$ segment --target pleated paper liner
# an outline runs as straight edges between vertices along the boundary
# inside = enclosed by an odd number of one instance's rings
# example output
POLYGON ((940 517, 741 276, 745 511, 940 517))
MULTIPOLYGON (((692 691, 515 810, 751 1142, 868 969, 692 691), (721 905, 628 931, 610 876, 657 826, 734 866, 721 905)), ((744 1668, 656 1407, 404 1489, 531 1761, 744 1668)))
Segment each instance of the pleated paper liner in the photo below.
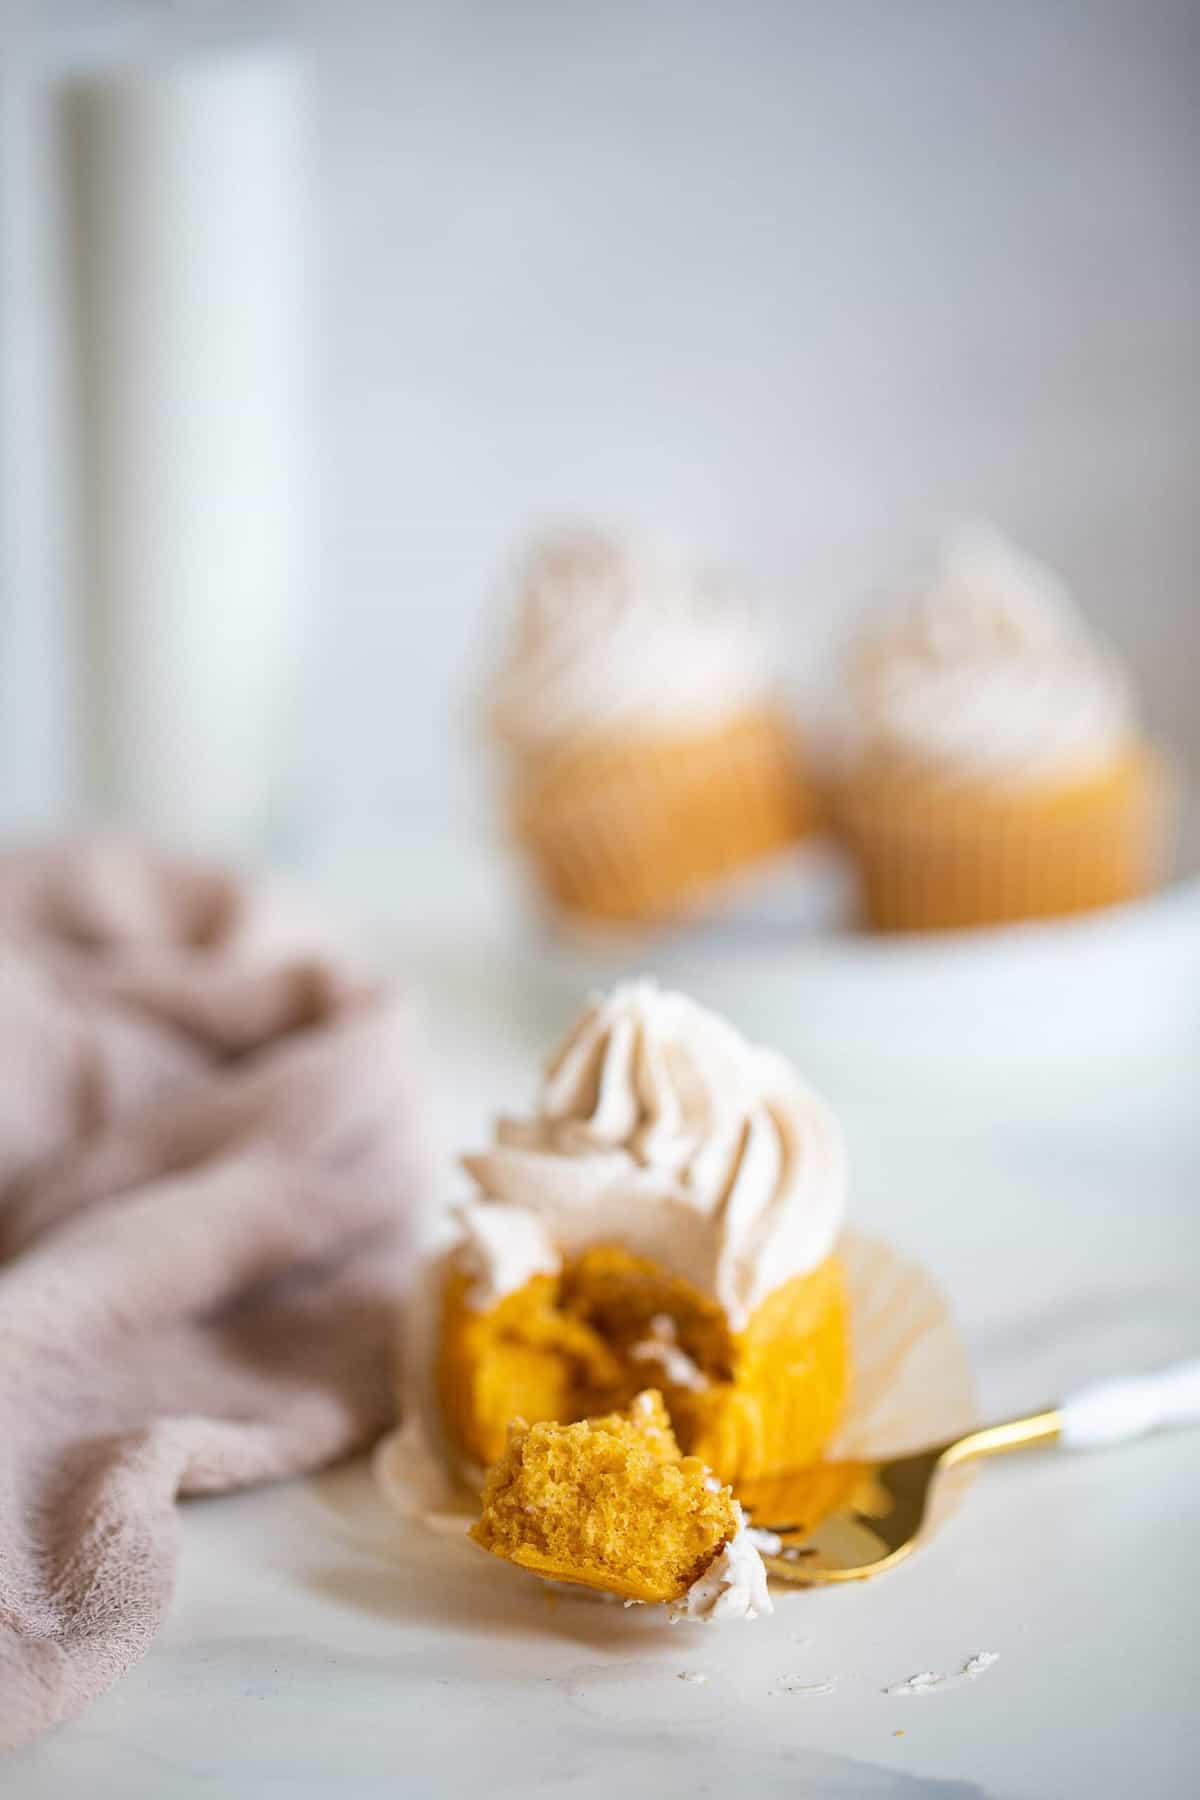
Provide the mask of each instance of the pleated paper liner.
POLYGON ((1174 805, 1173 782, 1158 756, 1140 751, 1129 755, 1097 781, 1045 794, 931 786, 888 777, 847 784, 837 808, 841 831, 858 864, 866 922, 879 930, 923 930, 986 925, 1062 916, 1131 901, 1156 886, 1165 871, 1174 805))
MULTIPOLYGON (((928 1273, 882 1240, 848 1230, 837 1246, 845 1270, 850 1300, 852 1375, 845 1419, 828 1451, 829 1459, 870 1460, 897 1455, 951 1438, 977 1424, 974 1382, 967 1349, 947 1301, 928 1273)), ((479 1472, 457 1467, 442 1429, 435 1398, 433 1377, 439 1299, 446 1257, 431 1260, 412 1319, 403 1424, 378 1445, 374 1466, 381 1488, 398 1514, 440 1533, 461 1537, 478 1512, 479 1472)), ((928 1528, 931 1536, 944 1522, 965 1490, 969 1470, 946 1483, 928 1528)))
POLYGON ((545 768, 531 768, 519 780, 514 803, 513 834, 528 856, 550 901, 570 918, 611 923, 662 922, 689 908, 713 885, 778 853, 813 829, 813 804, 791 733, 770 711, 748 713, 702 736, 593 747, 553 757, 545 768))

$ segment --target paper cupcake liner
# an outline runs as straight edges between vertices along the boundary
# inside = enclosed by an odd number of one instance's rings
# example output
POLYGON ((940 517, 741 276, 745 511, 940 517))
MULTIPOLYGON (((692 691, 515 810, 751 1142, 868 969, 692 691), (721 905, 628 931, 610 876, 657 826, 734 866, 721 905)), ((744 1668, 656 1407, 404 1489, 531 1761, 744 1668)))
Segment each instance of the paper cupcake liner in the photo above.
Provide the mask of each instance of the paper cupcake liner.
MULTIPOLYGON (((885 1242, 857 1232, 845 1232, 836 1245, 846 1276, 850 1307, 851 1383, 844 1419, 827 1454, 829 1459, 865 1460, 897 1455, 958 1436, 978 1423, 973 1375, 967 1348, 946 1299, 927 1272, 885 1242)), ((397 1513, 434 1531, 461 1537, 478 1512, 480 1472, 464 1468, 446 1438, 437 1405, 434 1374, 441 1291, 447 1256, 441 1255, 427 1268, 411 1318, 402 1425, 377 1446, 374 1468, 382 1490, 397 1513)), ((947 1487, 929 1529, 936 1530, 956 1504, 967 1482, 965 1478, 947 1487)))
POLYGON ((839 799, 839 825, 857 863, 867 924, 882 930, 915 930, 978 926, 1078 913, 1132 900, 1158 884, 1164 870, 1172 806, 1171 785, 1159 761, 1140 753, 1094 784, 1058 794, 998 797, 978 790, 920 789, 895 779, 849 785, 839 799))
POLYGON ((751 713, 704 737, 582 748, 521 772, 514 807, 514 831, 550 899, 567 913, 593 919, 635 921, 668 918, 728 876, 775 854, 813 828, 814 810, 791 735, 772 713, 751 713))

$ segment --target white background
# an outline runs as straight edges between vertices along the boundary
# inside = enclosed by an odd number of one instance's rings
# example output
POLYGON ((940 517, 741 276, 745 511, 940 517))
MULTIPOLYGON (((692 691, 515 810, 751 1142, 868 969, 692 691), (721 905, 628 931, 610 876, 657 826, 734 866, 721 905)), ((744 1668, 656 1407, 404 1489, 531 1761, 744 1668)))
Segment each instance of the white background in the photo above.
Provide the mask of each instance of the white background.
POLYGON ((771 614, 785 670, 819 664, 847 615, 923 553, 945 520, 981 511, 1056 564, 1137 665, 1157 719, 1177 741, 1189 737, 1200 622, 1196 601, 1200 242, 1200 14, 1194 6, 855 0, 834 7, 791 3, 437 4, 384 8, 357 0, 330 31, 322 133, 331 363, 325 471, 330 526, 321 754, 326 792, 359 797, 331 829, 350 834, 419 817, 431 833, 471 813, 477 788, 466 735, 470 696, 495 634, 496 569, 527 526, 563 516, 667 525, 729 562, 771 614))
MULTIPOLYGON (((821 669, 854 610, 901 579, 947 520, 982 512, 1059 567, 1136 665, 1156 725, 1185 749, 1199 736, 1191 700, 1200 639, 1195 472, 1200 460, 1200 206, 1200 10, 1182 0, 848 1, 835 7, 784 0, 615 0, 604 7, 551 0, 430 0, 401 7, 350 0, 288 9, 316 48, 312 158, 321 388, 315 430, 323 549, 315 579, 312 662, 303 715, 281 783, 289 854, 313 864, 354 867, 422 845, 412 878, 437 893, 485 841, 490 817, 471 709, 500 628, 496 579, 524 532, 551 519, 584 518, 673 529, 731 567, 760 600, 774 627, 785 676, 821 669)), ((6 823, 38 824, 73 805, 70 777, 51 778, 71 704, 69 656, 10 544, 0 620, 0 786, 6 823)), ((39 287, 27 265, 6 271, 6 414, 5 537, 37 511, 26 490, 40 453, 26 391, 50 346, 56 271, 50 256, 39 287)), ((24 11, 60 52, 82 20, 145 13, 145 8, 57 3, 24 11)), ((7 185, 35 198, 46 177, 26 143, 6 150, 7 185)), ((69 521, 50 513, 43 565, 65 555, 69 521)), ((192 8, 218 24, 245 9, 192 8)))

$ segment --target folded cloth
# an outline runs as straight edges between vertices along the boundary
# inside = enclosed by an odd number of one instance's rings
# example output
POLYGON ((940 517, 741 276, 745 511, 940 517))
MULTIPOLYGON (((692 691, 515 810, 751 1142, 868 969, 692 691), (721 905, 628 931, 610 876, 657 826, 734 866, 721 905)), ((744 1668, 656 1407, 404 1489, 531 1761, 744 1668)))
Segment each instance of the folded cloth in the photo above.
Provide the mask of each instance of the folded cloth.
POLYGON ((106 841, 0 857, 0 1749, 19 1745, 103 1692, 147 1649, 169 1600, 175 1560, 175 1500, 311 1470, 368 1442, 388 1421, 397 1301, 405 1275, 404 1222, 425 1168, 415 1053, 400 1003, 363 979, 320 923, 267 887, 106 841))

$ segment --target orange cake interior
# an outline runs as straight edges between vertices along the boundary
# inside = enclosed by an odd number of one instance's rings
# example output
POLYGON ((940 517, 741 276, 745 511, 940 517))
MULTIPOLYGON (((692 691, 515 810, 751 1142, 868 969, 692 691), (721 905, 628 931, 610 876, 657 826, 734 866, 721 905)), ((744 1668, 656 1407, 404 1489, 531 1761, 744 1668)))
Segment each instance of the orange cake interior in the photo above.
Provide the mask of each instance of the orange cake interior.
POLYGON ((717 1486, 701 1459, 681 1456, 661 1395, 652 1389, 635 1396, 627 1412, 567 1424, 514 1422, 508 1428, 506 1446, 485 1479, 481 1516, 469 1534, 483 1548, 541 1576, 608 1591, 632 1600, 653 1603, 680 1600, 736 1533, 741 1518, 730 1488, 717 1486))
POLYGON ((700 1458, 724 1480, 733 1482, 819 1460, 840 1417, 848 1380, 847 1301, 840 1264, 834 1256, 769 1293, 740 1332, 731 1329, 722 1305, 681 1279, 618 1247, 596 1247, 566 1261, 561 1274, 538 1274, 486 1311, 471 1307, 469 1274, 452 1266, 444 1295, 438 1373, 440 1405, 455 1446, 471 1461, 484 1467, 503 1455, 512 1419, 568 1423, 627 1406, 649 1380, 661 1389, 672 1427, 685 1453, 700 1458))

